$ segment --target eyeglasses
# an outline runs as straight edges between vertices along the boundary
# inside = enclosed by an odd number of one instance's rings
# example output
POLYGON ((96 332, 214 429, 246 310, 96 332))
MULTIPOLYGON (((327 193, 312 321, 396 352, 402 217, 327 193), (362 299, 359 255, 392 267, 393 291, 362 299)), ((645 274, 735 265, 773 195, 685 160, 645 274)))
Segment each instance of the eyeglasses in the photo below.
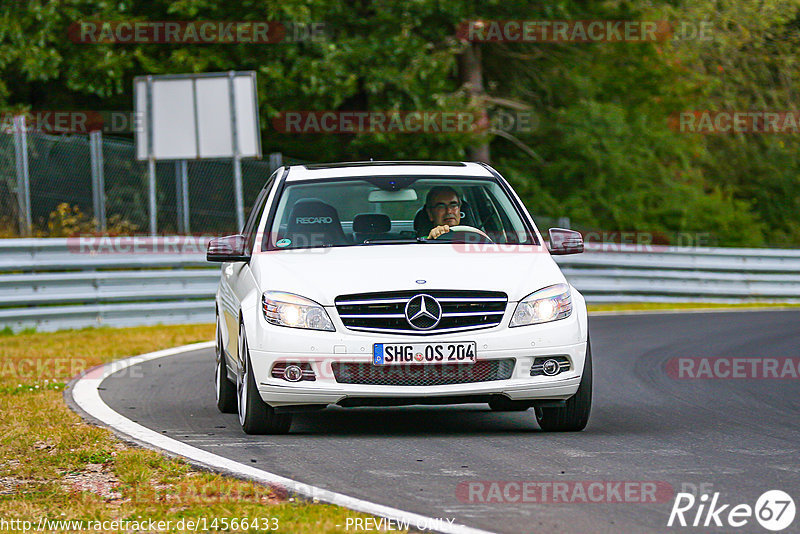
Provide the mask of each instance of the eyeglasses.
POLYGON ((461 202, 451 202, 448 204, 441 202, 431 206, 431 210, 458 210, 461 206, 461 202))

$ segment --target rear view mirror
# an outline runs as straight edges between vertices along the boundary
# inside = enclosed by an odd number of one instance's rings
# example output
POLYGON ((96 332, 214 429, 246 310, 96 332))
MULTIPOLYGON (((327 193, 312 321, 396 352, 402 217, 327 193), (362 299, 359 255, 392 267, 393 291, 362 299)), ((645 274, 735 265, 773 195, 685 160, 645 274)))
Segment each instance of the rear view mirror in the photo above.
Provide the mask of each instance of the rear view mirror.
POLYGON ((246 255, 245 248, 246 241, 244 236, 240 234, 211 239, 208 244, 206 261, 220 262, 243 261, 248 261, 250 258, 246 255))
POLYGON ((389 191, 385 190, 374 190, 369 192, 368 199, 369 202, 402 202, 417 201, 418 197, 416 191, 412 189, 402 189, 400 190, 393 190, 389 191))
POLYGON ((549 250, 552 255, 563 255, 581 253, 584 251, 584 245, 582 235, 578 232, 566 229, 558 228, 551 228, 549 231, 550 243, 549 250))

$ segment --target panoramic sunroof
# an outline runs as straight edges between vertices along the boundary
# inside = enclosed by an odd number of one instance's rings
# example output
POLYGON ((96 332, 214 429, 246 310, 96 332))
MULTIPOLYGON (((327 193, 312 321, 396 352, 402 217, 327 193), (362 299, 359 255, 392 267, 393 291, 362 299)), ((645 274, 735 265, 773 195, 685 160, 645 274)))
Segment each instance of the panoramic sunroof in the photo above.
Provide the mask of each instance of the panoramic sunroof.
POLYGON ((319 164, 308 164, 303 166, 309 170, 322 169, 329 169, 353 167, 378 166, 412 165, 425 166, 438 166, 463 167, 466 165, 462 162, 442 161, 362 161, 358 162, 327 163, 319 164))

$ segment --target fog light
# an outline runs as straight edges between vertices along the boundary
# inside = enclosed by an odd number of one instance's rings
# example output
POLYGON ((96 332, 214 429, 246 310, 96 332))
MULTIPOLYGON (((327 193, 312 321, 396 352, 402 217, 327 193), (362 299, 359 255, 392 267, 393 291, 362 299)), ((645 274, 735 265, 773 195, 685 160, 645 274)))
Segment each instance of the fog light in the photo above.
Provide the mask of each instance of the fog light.
POLYGON ((315 381, 316 377, 310 363, 306 362, 298 363, 290 363, 283 361, 274 362, 271 372, 271 376, 276 379, 280 379, 292 382, 307 381, 315 381))
POLYGON ((542 371, 545 375, 550 376, 557 375, 560 371, 560 367, 559 362, 554 359, 548 359, 543 363, 542 367, 542 371))
POLYGON ((288 381, 293 382, 297 382, 303 379, 303 373, 301 368, 296 365, 292 364, 285 367, 283 374, 283 378, 288 381))

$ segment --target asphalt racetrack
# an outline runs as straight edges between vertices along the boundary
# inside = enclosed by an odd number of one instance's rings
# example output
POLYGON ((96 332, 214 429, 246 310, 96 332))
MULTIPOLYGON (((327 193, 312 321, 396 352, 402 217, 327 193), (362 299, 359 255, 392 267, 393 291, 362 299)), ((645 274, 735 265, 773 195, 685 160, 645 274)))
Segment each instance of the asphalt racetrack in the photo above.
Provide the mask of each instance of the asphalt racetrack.
MULTIPOLYGON (((492 413, 486 405, 379 408, 329 408, 323 411, 296 415, 289 436, 248 436, 241 431, 236 415, 223 415, 216 410, 213 387, 214 350, 210 349, 140 363, 137 371, 109 377, 103 384, 102 399, 117 412, 153 430, 205 450, 301 482, 392 507, 495 532, 766 532, 752 516, 745 527, 666 527, 677 492, 719 494, 719 503, 754 505, 761 494, 774 488, 790 493, 800 507, 800 380, 784 371, 785 357, 800 361, 800 311, 657 314, 590 317, 595 382, 593 413, 586 431, 575 433, 543 433, 537 426, 533 412, 492 413), (694 378, 678 374, 677 358, 719 358, 746 358, 736 372, 762 372, 754 359, 780 359, 779 378, 694 378)), ((785 532, 800 532, 799 517, 785 532)), ((684 515, 690 523, 697 512, 697 505, 684 515)), ((734 368, 717 366, 715 373, 734 372, 734 368)))

